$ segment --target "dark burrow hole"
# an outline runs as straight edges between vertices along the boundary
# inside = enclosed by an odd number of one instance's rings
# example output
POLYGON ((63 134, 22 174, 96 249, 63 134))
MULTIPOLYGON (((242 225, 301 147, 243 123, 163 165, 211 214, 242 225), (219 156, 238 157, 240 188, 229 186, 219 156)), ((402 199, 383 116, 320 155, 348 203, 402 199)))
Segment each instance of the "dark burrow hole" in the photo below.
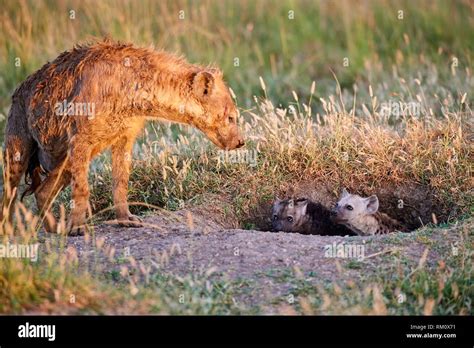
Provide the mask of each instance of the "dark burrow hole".
MULTIPOLYGON (((410 185, 387 186, 370 192, 353 188, 347 188, 351 193, 355 193, 365 197, 376 194, 380 204, 379 211, 385 213, 400 222, 406 227, 409 232, 429 224, 440 224, 445 223, 459 217, 462 213, 462 208, 447 198, 441 197, 428 187, 421 185, 412 184, 410 185)), ((332 193, 337 191, 324 186, 311 185, 313 189, 308 189, 307 185, 302 185, 299 187, 293 187, 281 190, 278 195, 279 199, 298 198, 306 198, 319 203, 330 209, 337 201, 339 196, 332 193)), ((272 226, 271 219, 273 200, 261 199, 257 204, 257 208, 252 211, 247 218, 242 221, 242 226, 262 231, 272 231, 272 226)))

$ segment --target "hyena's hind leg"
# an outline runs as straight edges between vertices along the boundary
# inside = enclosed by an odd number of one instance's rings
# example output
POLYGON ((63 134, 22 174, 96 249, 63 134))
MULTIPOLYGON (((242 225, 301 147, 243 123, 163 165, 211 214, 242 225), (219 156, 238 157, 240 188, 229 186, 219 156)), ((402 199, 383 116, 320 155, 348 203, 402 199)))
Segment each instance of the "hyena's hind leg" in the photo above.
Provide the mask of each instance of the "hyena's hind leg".
POLYGON ((52 233, 57 232, 57 223, 51 211, 51 207, 54 200, 61 190, 69 184, 71 180, 71 173, 69 169, 69 163, 68 159, 66 159, 47 175, 47 177, 35 191, 35 195, 38 211, 42 220, 44 219, 44 227, 46 231, 52 233))
POLYGON ((113 196, 116 213, 116 217, 119 225, 126 227, 135 227, 140 225, 141 219, 138 217, 130 213, 127 200, 129 176, 130 176, 130 169, 132 158, 132 152, 133 146, 138 130, 138 129, 128 133, 120 138, 117 142, 113 144, 111 148, 112 152, 112 163, 113 185, 113 196))
POLYGON ((7 134, 5 144, 5 149, 3 157, 3 189, 2 208, 0 215, 2 223, 7 221, 12 222, 15 201, 16 201, 18 188, 21 180, 28 168, 29 163, 34 155, 32 150, 33 146, 33 139, 29 138, 24 135, 20 136, 12 134, 8 134, 8 125, 7 128, 7 134))
POLYGON ((89 167, 92 156, 92 148, 87 139, 76 135, 70 143, 69 156, 71 177, 72 195, 70 219, 68 222, 68 235, 73 236, 84 235, 87 229, 86 222, 86 218, 87 212, 90 208, 89 201, 90 192, 88 184, 88 177, 89 167))

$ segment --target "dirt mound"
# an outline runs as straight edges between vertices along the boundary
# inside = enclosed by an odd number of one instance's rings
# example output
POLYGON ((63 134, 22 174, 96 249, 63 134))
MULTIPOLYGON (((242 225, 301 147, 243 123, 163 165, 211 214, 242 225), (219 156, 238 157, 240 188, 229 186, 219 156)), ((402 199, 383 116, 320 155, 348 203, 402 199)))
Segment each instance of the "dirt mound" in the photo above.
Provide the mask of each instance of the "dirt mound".
MULTIPOLYGON (((252 284, 252 292, 242 293, 238 300, 250 305, 268 303, 287 295, 290 290, 289 279, 298 274, 316 284, 327 284, 346 280, 362 282, 372 273, 380 269, 380 263, 393 253, 404 256, 408 262, 416 266, 427 247, 426 238, 420 238, 419 232, 407 233, 395 233, 383 236, 359 237, 321 236, 266 232, 251 230, 227 229, 220 224, 189 211, 179 211, 174 213, 166 212, 145 218, 145 226, 137 228, 122 228, 106 224, 96 226, 93 235, 88 237, 71 237, 67 239, 67 246, 76 248, 80 260, 94 259, 102 268, 102 272, 119 272, 123 265, 146 268, 151 265, 160 271, 180 276, 192 273, 213 273, 212 277, 229 281, 243 279, 252 284), (342 247, 342 254, 335 252, 342 247)), ((429 251, 427 265, 433 265, 445 256, 439 252, 441 245, 448 248, 460 239, 460 234, 445 230, 439 233, 433 233, 429 245, 437 244, 437 248, 429 251)))

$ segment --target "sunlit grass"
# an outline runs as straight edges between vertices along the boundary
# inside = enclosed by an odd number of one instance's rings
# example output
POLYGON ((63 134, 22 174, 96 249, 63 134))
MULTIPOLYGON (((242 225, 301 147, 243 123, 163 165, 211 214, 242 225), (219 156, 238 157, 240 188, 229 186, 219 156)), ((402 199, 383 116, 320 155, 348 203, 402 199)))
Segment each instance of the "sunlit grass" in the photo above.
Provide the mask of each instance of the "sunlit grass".
MULTIPOLYGON (((240 120, 248 140, 246 149, 257 151, 257 164, 254 168, 246 163, 233 164, 222 162, 217 151, 195 130, 182 126, 176 139, 175 127, 164 125, 147 131, 136 146, 130 189, 130 202, 141 202, 132 209, 142 214, 149 204, 174 210, 206 203, 206 195, 211 193, 223 197, 231 197, 228 208, 243 228, 252 223, 262 226, 266 218, 265 211, 275 194, 286 194, 291 186, 301 181, 313 181, 315 191, 323 182, 336 196, 341 187, 348 187, 351 191, 370 192, 384 188, 395 189, 411 183, 423 186, 436 198, 435 214, 439 224, 472 215, 472 111, 461 97, 452 108, 444 109, 445 114, 401 115, 397 123, 379 112, 374 92, 371 99, 354 103, 345 96, 336 94, 322 99, 324 113, 314 116, 309 106, 297 96, 287 109, 276 108, 269 99, 260 99, 240 120), (255 210, 263 213, 255 221, 255 210), (358 103, 368 104, 367 112, 358 103)), ((186 280, 170 278, 165 282, 142 281, 149 276, 139 264, 114 275, 113 280, 120 282, 118 287, 103 275, 103 270, 79 267, 75 248, 64 250, 64 237, 52 238, 47 234, 41 260, 37 263, 7 259, 1 263, 0 281, 4 283, 1 306, 2 311, 19 313, 32 311, 49 312, 110 313, 194 313, 211 314, 248 313, 249 309, 236 306, 232 301, 234 289, 231 283, 216 284, 208 281, 205 275, 186 280), (178 300, 183 292, 195 301, 182 306, 178 300), (71 304, 70 296, 78 293, 80 300, 71 304), (158 285, 162 291, 153 290, 158 285)), ((384 278, 373 279, 373 286, 366 289, 337 289, 335 294, 322 292, 309 296, 301 311, 314 313, 377 314, 420 314, 425 311, 443 314, 468 314, 467 280, 472 274, 472 269, 466 268, 450 274, 440 273, 447 286, 439 290, 438 281, 428 271, 418 272, 412 283, 407 281, 403 270, 401 278, 393 279, 384 278), (408 298, 405 306, 397 306, 386 296, 403 288, 408 298), (442 291, 442 298, 433 300, 435 291, 442 291), (419 288, 409 285, 421 283, 419 288)), ((112 216, 110 161, 106 154, 97 160, 91 174, 92 194, 91 201, 95 212, 94 221, 99 221, 112 216)), ((15 227, 7 224, 2 231, 8 237, 34 243, 38 237, 38 218, 19 204, 15 227)), ((68 205, 68 192, 60 197, 58 204, 68 205)), ((65 210, 61 209, 61 231, 65 230, 65 210)), ((472 224, 468 222, 466 244, 470 239, 472 224)), ((403 191, 403 197, 409 202, 411 191, 403 191)), ((470 248, 462 256, 469 258, 470 248)))
MULTIPOLYGON (((435 229, 427 228, 421 231, 420 235, 430 236, 436 233, 460 234, 469 242, 458 246, 457 254, 453 254, 451 245, 447 244, 438 247, 442 248, 443 256, 435 265, 428 266, 423 253, 417 263, 408 263, 403 253, 397 253, 383 258, 383 263, 375 273, 368 274, 360 280, 337 281, 331 284, 313 286, 310 278, 302 279, 294 274, 289 275, 286 280, 290 286, 289 292, 298 299, 296 305, 290 306, 283 301, 279 302, 281 314, 355 315, 472 315, 472 301, 474 293, 471 284, 471 280, 474 272, 471 260, 473 253, 472 245, 469 241, 472 237, 473 225, 472 220, 457 227, 451 226, 447 229, 435 229)), ((340 267, 339 273, 343 273, 346 268, 350 268, 350 260, 340 267)), ((425 252, 434 252, 427 248, 425 252)))
POLYGON ((471 75, 474 45, 467 28, 473 28, 472 4, 468 1, 338 1, 214 1, 157 1, 145 0, 138 3, 129 0, 89 1, 66 0, 62 1, 17 1, 0 0, 0 37, 0 110, 5 116, 9 103, 9 97, 20 81, 64 50, 69 49, 76 43, 95 36, 109 35, 115 39, 133 42, 138 45, 151 45, 184 54, 190 61, 205 64, 213 62, 220 66, 243 106, 251 106, 251 97, 259 91, 257 76, 264 76, 274 102, 284 102, 290 98, 292 89, 302 96, 309 92, 308 87, 314 79, 319 82, 321 96, 327 95, 332 83, 329 67, 337 74, 343 88, 351 88, 354 83, 369 82, 373 84, 384 82, 394 74, 404 75, 410 73, 414 77, 435 78, 438 85, 455 89, 464 83, 466 73, 471 75), (452 75, 451 67, 455 61, 456 76, 452 75))
MULTIPOLYGON (((245 149, 257 153, 257 165, 222 163, 220 153, 198 131, 185 126, 151 123, 135 146, 129 197, 134 213, 145 214, 153 205, 170 210, 227 202, 221 213, 231 215, 240 228, 265 228, 272 198, 291 194, 294 186, 306 181, 314 191, 323 186, 334 200, 342 187, 364 194, 385 190, 394 191, 406 202, 423 204, 424 196, 416 197, 413 185, 430 194, 431 205, 422 213, 423 223, 445 225, 472 216, 473 208, 473 157, 472 64, 474 45, 469 29, 474 26, 470 1, 356 1, 295 1, 283 2, 253 1, 169 1, 0 1, 0 117, 7 114, 13 89, 28 75, 62 51, 89 37, 109 34, 114 38, 182 53, 192 62, 215 63, 222 67, 241 111, 240 123, 247 140, 245 149), (399 103, 417 103, 419 113, 384 114, 383 107, 399 103), (178 19, 182 9, 186 19, 178 19), (294 19, 289 18, 289 11, 294 11, 294 19)), ((162 275, 160 269, 146 275, 140 265, 105 274, 91 259, 88 267, 80 267, 76 249, 65 249, 65 236, 42 235, 31 198, 16 211, 16 225, 2 225, 2 242, 41 243, 43 250, 39 261, 0 259, 0 313, 124 313, 231 314, 249 313, 249 309, 236 306, 231 299, 236 289, 231 282, 213 282, 205 273, 182 278, 162 275), (192 302, 180 303, 180 294, 192 302)), ((438 267, 434 273, 424 269, 413 274, 407 266, 394 270, 401 276, 391 279, 383 274, 373 279, 370 287, 348 284, 348 288, 331 286, 310 291, 298 283, 307 299, 298 308, 298 312, 324 314, 468 314, 471 309, 469 281, 472 277, 471 250, 466 248, 460 256, 438 267), (397 290, 408 297, 404 304, 396 303, 397 290)), ((113 217, 110 158, 106 153, 93 162, 91 178, 93 223, 113 217)), ((68 190, 59 197, 56 210, 63 204, 61 223, 63 233, 70 198, 68 190)), ((395 197, 384 195, 383 204, 395 197)), ((472 221, 465 223, 472 232, 472 221)))

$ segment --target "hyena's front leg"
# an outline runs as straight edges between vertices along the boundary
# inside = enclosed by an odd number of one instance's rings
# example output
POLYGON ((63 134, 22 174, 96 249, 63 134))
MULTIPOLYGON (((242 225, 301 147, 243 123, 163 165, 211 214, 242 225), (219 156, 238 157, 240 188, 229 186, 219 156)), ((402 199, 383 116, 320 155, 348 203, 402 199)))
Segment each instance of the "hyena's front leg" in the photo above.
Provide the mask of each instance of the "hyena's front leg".
POLYGON ((132 150, 135 139, 135 134, 128 134, 120 138, 117 142, 112 145, 112 163, 113 185, 113 196, 118 224, 125 227, 135 227, 140 226, 141 219, 130 213, 127 201, 129 176, 132 157, 132 150))
POLYGON ((92 151, 91 146, 88 142, 79 140, 81 138, 76 138, 71 141, 70 158, 70 171, 72 175, 72 195, 70 221, 69 220, 68 227, 69 235, 73 236, 78 235, 83 235, 86 230, 85 221, 86 223, 86 216, 89 206, 89 197, 90 193, 88 185, 88 174, 92 151))

